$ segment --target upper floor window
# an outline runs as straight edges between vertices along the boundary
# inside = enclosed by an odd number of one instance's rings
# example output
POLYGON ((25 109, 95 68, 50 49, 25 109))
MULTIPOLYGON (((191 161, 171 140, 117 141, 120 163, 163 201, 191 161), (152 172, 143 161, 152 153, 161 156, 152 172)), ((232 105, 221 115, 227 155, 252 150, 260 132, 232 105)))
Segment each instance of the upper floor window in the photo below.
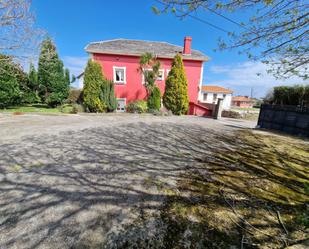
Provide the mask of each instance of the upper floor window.
POLYGON ((209 94, 205 93, 203 95, 203 101, 207 101, 207 97, 208 95, 209 94))
POLYGON ((126 84, 126 67, 113 67, 114 81, 114 83, 119 84, 126 84))
MULTIPOLYGON (((145 74, 146 76, 148 72, 152 72, 153 71, 150 67, 149 69, 145 69, 143 70, 142 79, 142 84, 145 84, 145 74)), ((159 81, 163 81, 164 79, 164 71, 165 70, 161 69, 160 68, 158 76, 156 80, 159 81)))
POLYGON ((216 103, 217 99, 217 94, 213 94, 213 102, 216 103))
POLYGON ((159 81, 163 81, 164 79, 164 70, 162 69, 160 69, 159 72, 157 79, 159 81))

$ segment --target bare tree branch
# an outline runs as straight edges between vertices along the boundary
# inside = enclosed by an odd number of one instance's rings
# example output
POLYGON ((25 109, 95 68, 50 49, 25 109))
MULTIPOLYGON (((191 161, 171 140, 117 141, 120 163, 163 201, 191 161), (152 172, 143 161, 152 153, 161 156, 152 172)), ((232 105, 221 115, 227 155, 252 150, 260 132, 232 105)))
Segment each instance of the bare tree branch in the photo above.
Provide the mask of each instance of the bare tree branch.
POLYGON ((272 66, 272 73, 278 78, 285 78, 297 75, 305 80, 309 78, 308 66, 309 50, 308 42, 309 38, 309 4, 307 0, 224 0, 220 1, 200 0, 156 0, 163 5, 162 13, 171 10, 178 17, 184 18, 199 9, 203 9, 227 20, 239 26, 237 33, 233 30, 229 31, 230 38, 220 39, 219 47, 221 50, 226 49, 240 49, 252 59, 261 60, 272 66), (247 9, 255 11, 255 15, 244 23, 239 23, 224 15, 226 13, 239 11, 247 9))

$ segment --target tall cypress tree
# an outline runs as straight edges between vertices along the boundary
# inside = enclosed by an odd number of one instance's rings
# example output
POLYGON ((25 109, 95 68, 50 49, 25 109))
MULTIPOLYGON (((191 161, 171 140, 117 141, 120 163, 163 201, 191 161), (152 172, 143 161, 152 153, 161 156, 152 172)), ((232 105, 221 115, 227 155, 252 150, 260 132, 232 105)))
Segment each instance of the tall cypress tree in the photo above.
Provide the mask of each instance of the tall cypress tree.
POLYGON ((186 76, 182 59, 181 55, 177 54, 174 58, 171 70, 166 80, 165 88, 165 92, 163 96, 163 103, 166 108, 170 110, 176 115, 186 114, 188 111, 189 102, 188 91, 188 85, 186 76))
POLYGON ((67 97, 69 93, 69 87, 65 80, 63 66, 63 62, 60 60, 56 50, 56 47, 49 37, 42 42, 41 46, 41 50, 39 58, 38 69, 38 80, 40 89, 39 93, 43 101, 44 101, 51 106, 54 106, 62 103, 67 97))
POLYGON ((85 106, 89 112, 104 112, 106 109, 106 105, 103 99, 102 93, 103 77, 101 66, 99 63, 95 62, 90 59, 87 64, 84 75, 83 101, 85 106))

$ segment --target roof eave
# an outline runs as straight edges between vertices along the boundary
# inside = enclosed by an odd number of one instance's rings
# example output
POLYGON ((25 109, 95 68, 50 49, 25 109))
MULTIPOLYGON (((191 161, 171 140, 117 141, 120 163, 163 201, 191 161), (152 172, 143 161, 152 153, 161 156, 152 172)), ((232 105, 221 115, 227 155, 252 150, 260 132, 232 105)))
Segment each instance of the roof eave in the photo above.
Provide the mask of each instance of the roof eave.
MULTIPOLYGON (((93 53, 102 54, 116 55, 120 55, 135 56, 139 57, 142 55, 139 53, 128 53, 122 52, 106 51, 91 49, 86 48, 89 46, 86 46, 85 48, 85 52, 95 54, 93 53)), ((183 59, 186 60, 202 61, 204 62, 209 61, 209 57, 205 56, 197 57, 187 57, 190 55, 183 55, 183 59)), ((165 58, 170 59, 175 57, 173 56, 163 56, 159 55, 158 58, 165 58)))

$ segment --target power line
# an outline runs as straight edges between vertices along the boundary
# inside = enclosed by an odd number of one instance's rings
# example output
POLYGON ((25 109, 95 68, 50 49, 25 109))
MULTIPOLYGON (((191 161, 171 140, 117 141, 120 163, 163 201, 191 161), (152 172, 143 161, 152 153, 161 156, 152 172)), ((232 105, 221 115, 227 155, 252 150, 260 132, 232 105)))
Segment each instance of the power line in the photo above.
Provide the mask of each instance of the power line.
POLYGON ((240 27, 247 30, 247 31, 251 31, 247 28, 242 24, 238 22, 237 22, 230 18, 225 16, 224 15, 219 13, 214 10, 207 7, 208 6, 203 6, 203 7, 216 15, 217 15, 225 19, 234 24, 235 24, 240 27))
MULTIPOLYGON (((214 28, 227 34, 228 34, 231 32, 227 30, 218 26, 198 17, 185 12, 179 9, 174 9, 178 12, 185 14, 187 16, 191 17, 191 18, 196 20, 200 22, 210 26, 214 28)), ((167 4, 159 0, 157 0, 155 1, 165 6, 167 5, 167 4)))

